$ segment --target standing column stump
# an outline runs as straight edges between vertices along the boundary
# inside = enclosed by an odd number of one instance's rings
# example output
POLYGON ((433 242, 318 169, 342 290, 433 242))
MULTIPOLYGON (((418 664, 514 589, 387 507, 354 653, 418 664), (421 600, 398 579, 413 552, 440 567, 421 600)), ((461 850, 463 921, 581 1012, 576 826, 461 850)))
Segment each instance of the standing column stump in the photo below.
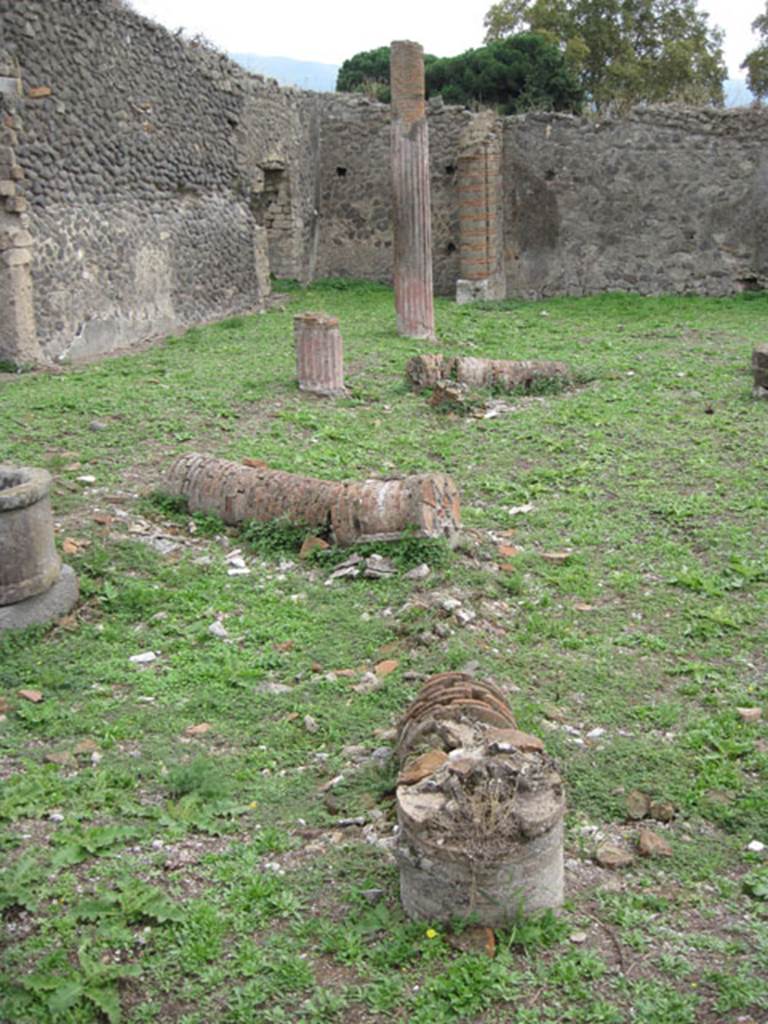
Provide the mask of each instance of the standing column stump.
POLYGON ((461 673, 447 672, 430 678, 399 724, 396 752, 401 767, 396 793, 398 832, 395 854, 400 870, 401 899, 406 915, 417 920, 446 921, 460 917, 488 927, 507 926, 519 913, 559 907, 563 900, 563 823, 565 804, 563 784, 552 758, 545 751, 541 740, 518 730, 502 691, 461 673))
POLYGON ((300 390, 317 395, 327 397, 343 396, 347 393, 344 384, 343 345, 338 319, 321 313, 308 312, 294 316, 294 337, 296 352, 298 385, 300 390))
POLYGON ((755 347, 752 356, 752 366, 754 382, 754 397, 759 398, 768 399, 768 344, 763 344, 755 347))
POLYGON ((78 597, 78 584, 74 573, 68 566, 63 566, 54 546, 53 523, 50 499, 51 476, 46 470, 0 464, 0 630, 44 624, 71 611, 78 597))
POLYGON ((402 336, 420 339, 433 339, 435 335, 432 265, 432 244, 428 128, 426 113, 423 50, 420 44, 408 41, 396 41, 391 44, 390 68, 392 124, 391 135, 394 226, 394 282, 398 333, 402 336))
POLYGON ((268 468, 257 468, 199 454, 181 456, 172 464, 165 478, 164 490, 171 495, 186 498, 190 510, 216 514, 228 525, 250 520, 264 522, 281 519, 326 533, 340 546, 361 542, 395 540, 411 535, 427 538, 456 539, 460 525, 459 493, 451 477, 438 473, 411 476, 399 479, 340 482, 315 479, 268 468))

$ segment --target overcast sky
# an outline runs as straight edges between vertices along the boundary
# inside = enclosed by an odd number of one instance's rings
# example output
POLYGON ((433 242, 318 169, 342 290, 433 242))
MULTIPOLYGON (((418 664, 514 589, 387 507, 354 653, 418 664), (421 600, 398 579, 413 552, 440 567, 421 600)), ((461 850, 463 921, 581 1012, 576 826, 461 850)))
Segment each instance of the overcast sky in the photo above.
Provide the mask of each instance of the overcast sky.
MULTIPOLYGON (((427 52, 449 57, 483 43, 483 17, 493 0, 463 0, 449 5, 445 0, 385 0, 376 4, 355 0, 273 0, 268 3, 238 0, 128 0, 134 9, 173 30, 182 27, 193 34, 201 33, 224 51, 284 57, 338 64, 355 53, 385 45, 397 38, 419 41, 427 52)), ((738 66, 756 42, 749 25, 765 8, 765 0, 699 0, 699 9, 710 14, 710 22, 726 30, 725 51, 730 77, 744 77, 738 66)))

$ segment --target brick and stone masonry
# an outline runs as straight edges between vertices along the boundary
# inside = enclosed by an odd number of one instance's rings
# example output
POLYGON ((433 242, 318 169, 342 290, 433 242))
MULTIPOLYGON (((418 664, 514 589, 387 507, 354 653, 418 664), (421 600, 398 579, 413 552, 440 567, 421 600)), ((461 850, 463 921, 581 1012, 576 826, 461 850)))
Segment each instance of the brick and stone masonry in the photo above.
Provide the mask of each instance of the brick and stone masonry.
POLYGON ((400 768, 396 791, 398 830, 395 854, 400 871, 401 902, 406 915, 417 920, 444 921, 465 917, 486 928, 507 925, 520 913, 561 906, 564 886, 563 847, 564 786, 553 759, 545 752, 542 740, 519 730, 502 689, 458 672, 444 672, 428 679, 399 724, 396 753, 400 768))
POLYGON ((18 64, 9 54, 0 52, 0 359, 15 365, 37 365, 43 361, 36 330, 33 286, 31 270, 33 238, 29 230, 28 201, 19 192, 19 184, 24 178, 24 171, 17 161, 18 127, 17 109, 22 87, 18 64))
POLYGON ((391 138, 394 234, 394 282, 398 332, 401 336, 429 339, 435 338, 432 268, 432 245, 428 129, 426 113, 423 50, 420 44, 408 41, 395 41, 391 44, 390 67, 392 119, 391 138))
POLYGON ((433 473, 386 480, 338 481, 315 479, 266 467, 256 467, 194 453, 180 457, 169 468, 162 485, 166 493, 186 499, 190 510, 216 514, 228 525, 250 520, 265 522, 281 518, 314 531, 325 533, 338 545, 349 545, 359 542, 393 540, 411 536, 456 540, 460 526, 460 506, 458 490, 452 478, 445 474, 433 473))
POLYGON ((298 383, 300 390, 322 396, 340 396, 346 394, 344 383, 343 342, 337 318, 320 313, 307 312, 294 316, 294 338, 296 353, 298 383))
POLYGON ((505 297, 505 283, 503 265, 503 216, 502 183, 503 123, 492 111, 482 111, 468 124, 461 136, 458 162, 458 196, 460 243, 460 274, 456 287, 456 302, 463 303, 477 299, 500 299, 505 297))

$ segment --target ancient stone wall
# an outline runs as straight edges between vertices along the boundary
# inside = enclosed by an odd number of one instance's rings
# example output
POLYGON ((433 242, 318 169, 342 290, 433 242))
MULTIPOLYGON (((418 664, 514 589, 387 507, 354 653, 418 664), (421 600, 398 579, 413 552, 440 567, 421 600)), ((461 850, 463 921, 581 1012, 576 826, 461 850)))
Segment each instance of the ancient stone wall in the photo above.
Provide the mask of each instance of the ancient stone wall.
MULTIPOLYGON (((360 96, 325 94, 319 98, 321 113, 318 176, 319 237, 315 269, 317 277, 348 276, 391 282, 393 273, 392 202, 389 107, 360 96)), ((457 153, 461 131, 472 115, 461 108, 443 106, 440 101, 429 103, 429 141, 431 176, 433 262, 435 291, 440 294, 453 294, 459 270, 458 206, 456 196, 457 153)))
POLYGON ((263 298, 267 255, 280 273, 300 276, 302 239, 293 240, 306 206, 288 169, 302 149, 301 124, 292 93, 255 77, 201 45, 189 44, 111 0, 71 0, 57 5, 45 0, 0 0, 0 48, 18 61, 23 84, 18 159, 26 175, 23 191, 30 205, 30 229, 37 243, 32 270, 39 341, 48 357, 98 355, 183 325, 257 307, 263 298))
POLYGON ((559 115, 533 114, 506 119, 504 166, 507 294, 528 297, 587 294, 609 289, 651 294, 692 292, 719 296, 752 287, 768 287, 768 110, 726 110, 660 107, 636 110, 624 119, 589 120, 559 115))
MULTIPOLYGON (((0 0, 0 100, 3 132, 0 156, 0 224, 5 249, 0 252, 0 299, 6 319, 0 331, 0 358, 75 358, 114 351, 182 326, 261 306, 271 274, 307 281, 335 275, 392 282, 390 108, 359 96, 304 93, 252 75, 200 43, 187 42, 132 12, 117 0, 0 0)), ((619 120, 531 114, 504 120, 501 188, 503 215, 496 242, 503 246, 503 292, 524 297, 593 293, 606 289, 723 294, 768 284, 768 111, 647 108, 619 120)), ((437 294, 455 295, 461 245, 457 180, 462 135, 477 114, 436 101, 428 103, 434 283, 437 294)))

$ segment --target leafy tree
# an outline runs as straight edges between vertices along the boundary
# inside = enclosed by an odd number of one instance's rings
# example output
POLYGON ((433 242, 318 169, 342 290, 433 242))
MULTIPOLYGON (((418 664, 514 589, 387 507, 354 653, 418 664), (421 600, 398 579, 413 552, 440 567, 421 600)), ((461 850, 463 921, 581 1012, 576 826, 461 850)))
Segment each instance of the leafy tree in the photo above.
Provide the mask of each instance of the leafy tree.
POLYGON ((596 107, 614 106, 625 107, 638 102, 663 102, 676 101, 723 104, 722 84, 726 74, 722 50, 723 34, 720 29, 709 27, 707 15, 697 9, 697 0, 500 0, 485 14, 486 42, 503 38, 525 27, 544 36, 558 45, 570 67, 578 74, 587 94, 596 107))
POLYGON ((747 83, 750 89, 758 99, 762 99, 768 95, 768 2, 766 2, 765 13, 757 17, 752 23, 752 31, 760 35, 760 44, 748 54, 740 68, 747 69, 747 83))
MULTIPOLYGON (((345 92, 361 92, 383 102, 390 102, 390 46, 383 46, 373 50, 360 52, 342 63, 337 78, 336 91, 345 92)), ((431 55, 424 54, 425 67, 437 58, 431 55)))
POLYGON ((537 34, 525 33, 470 50, 455 57, 436 60, 425 68, 428 95, 441 95, 446 102, 467 105, 478 103, 496 108, 500 113, 511 114, 533 109, 579 112, 583 99, 583 90, 556 46, 537 34))
MULTIPOLYGON (((467 105, 480 104, 493 107, 506 114, 532 109, 579 112, 583 99, 583 90, 556 45, 537 35, 528 33, 494 42, 451 58, 439 58, 425 54, 425 72, 427 96, 440 95, 447 103, 467 105)), ((365 91, 384 101, 389 102, 389 46, 358 54, 342 64, 337 81, 337 91, 365 91)))

